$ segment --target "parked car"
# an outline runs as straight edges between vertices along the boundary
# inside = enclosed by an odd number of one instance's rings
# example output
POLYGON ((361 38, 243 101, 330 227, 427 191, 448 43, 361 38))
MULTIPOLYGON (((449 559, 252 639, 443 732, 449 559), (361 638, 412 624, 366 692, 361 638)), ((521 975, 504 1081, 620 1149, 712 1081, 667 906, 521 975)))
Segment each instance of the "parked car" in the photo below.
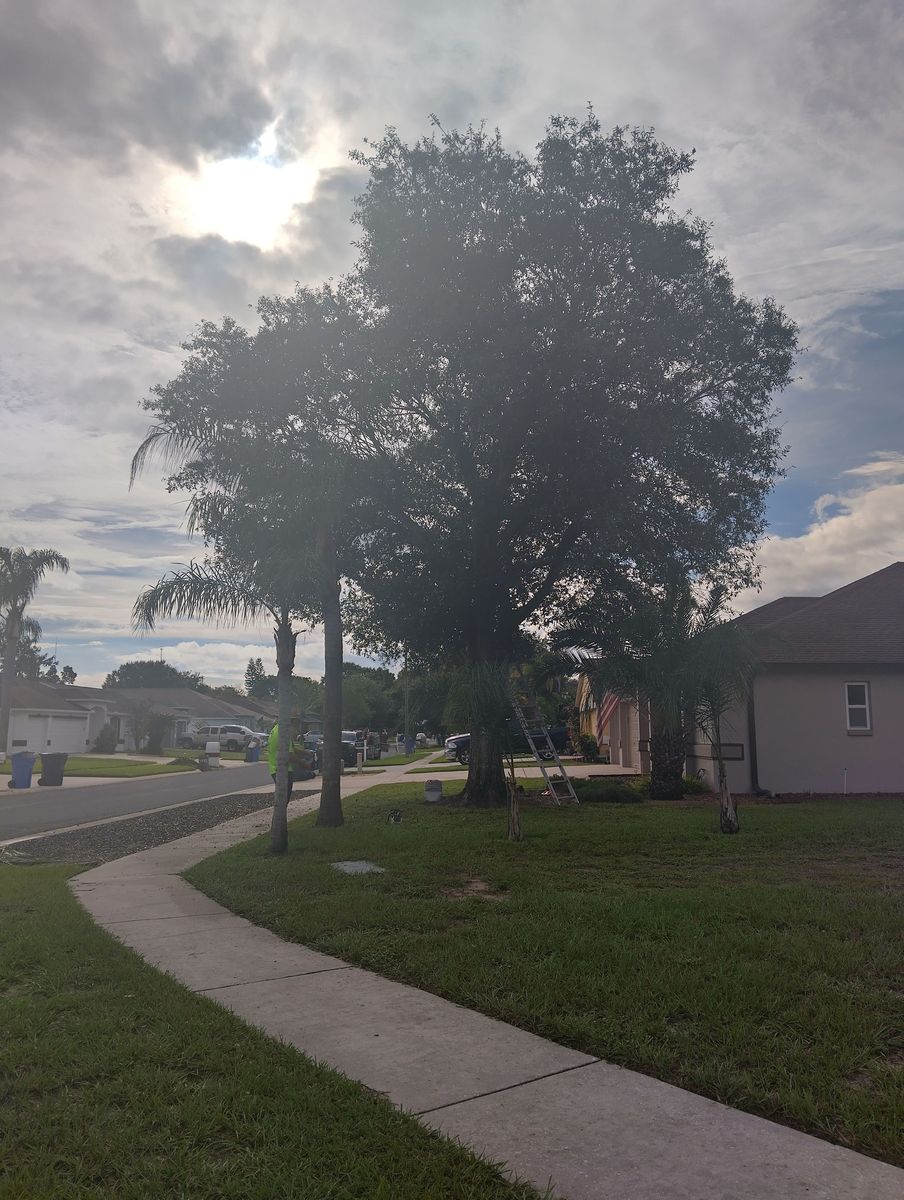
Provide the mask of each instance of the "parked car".
POLYGON ((182 736, 179 742, 180 747, 187 749, 204 749, 209 741, 219 741, 220 750, 239 751, 247 747, 250 740, 254 738, 265 742, 268 735, 254 731, 245 726, 234 724, 219 724, 199 728, 194 734, 182 736))
MULTIPOLYGON (((452 735, 445 740, 444 751, 447 759, 467 765, 469 761, 470 733, 452 735)), ((518 753, 530 753, 531 749, 519 726, 513 720, 509 725, 508 741, 512 749, 518 753)), ((557 753, 565 754, 568 743, 568 730, 566 726, 548 727, 549 737, 557 753)), ((553 755, 539 730, 531 730, 541 758, 547 761, 552 759, 553 755)))
MULTIPOLYGON (((341 734, 341 755, 343 764, 347 767, 356 766, 358 749, 355 731, 343 730, 341 734)), ((316 756, 316 764, 318 769, 322 769, 323 747, 323 737, 319 735, 314 735, 318 739, 310 748, 314 749, 316 756)))

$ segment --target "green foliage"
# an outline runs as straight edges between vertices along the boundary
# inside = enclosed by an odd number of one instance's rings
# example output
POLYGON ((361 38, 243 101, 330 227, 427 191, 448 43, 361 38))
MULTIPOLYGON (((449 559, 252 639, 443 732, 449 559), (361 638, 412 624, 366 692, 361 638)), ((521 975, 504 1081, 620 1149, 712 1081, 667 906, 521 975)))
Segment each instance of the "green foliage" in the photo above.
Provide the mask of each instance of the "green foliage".
POLYGON ((93 752, 101 754, 111 754, 115 753, 118 743, 118 735, 112 724, 108 723, 102 727, 97 736, 93 748, 93 752))
POLYGON ((599 780, 580 779, 572 781, 580 803, 639 804, 647 799, 647 790, 640 786, 634 780, 628 781, 615 779, 609 780, 599 780))
POLYGON ((579 746, 579 751, 583 759, 588 762, 598 762, 600 758, 600 753, 597 738, 590 734, 581 733, 578 740, 579 746))
POLYGON ((275 690, 271 692, 267 675, 263 665, 262 658, 249 659, 244 678, 246 692, 248 696, 264 699, 275 697, 275 690))
POLYGON ((147 738, 145 749, 149 754, 161 755, 165 741, 169 740, 173 727, 173 718, 169 714, 153 712, 148 716, 147 727, 147 738))
POLYGON ((163 745, 172 740, 174 717, 170 714, 156 711, 152 700, 134 700, 123 704, 127 714, 126 719, 136 750, 158 755, 162 753, 163 745))
POLYGON ((376 334, 383 392, 392 399, 394 419, 377 458, 391 484, 390 502, 375 510, 374 553, 363 555, 349 609, 358 643, 417 654, 426 660, 517 660, 522 628, 536 617, 552 623, 594 577, 612 586, 631 574, 655 578, 667 557, 737 585, 750 579, 752 547, 763 526, 763 502, 777 470, 780 445, 770 396, 789 382, 797 330, 771 300, 756 304, 736 294, 726 268, 713 254, 705 223, 671 210, 671 200, 693 161, 642 130, 603 132, 592 111, 584 121, 553 117, 533 160, 512 152, 483 128, 445 132, 409 146, 393 131, 357 158, 371 175, 356 212, 362 235, 358 280, 366 303, 381 312, 376 334))
POLYGON ((160 658, 125 662, 105 677, 104 688, 183 688, 196 689, 203 681, 203 676, 196 672, 179 670, 160 658))
POLYGON ((67 685, 74 685, 77 678, 77 672, 69 665, 64 665, 60 673, 60 679, 62 684, 67 685))

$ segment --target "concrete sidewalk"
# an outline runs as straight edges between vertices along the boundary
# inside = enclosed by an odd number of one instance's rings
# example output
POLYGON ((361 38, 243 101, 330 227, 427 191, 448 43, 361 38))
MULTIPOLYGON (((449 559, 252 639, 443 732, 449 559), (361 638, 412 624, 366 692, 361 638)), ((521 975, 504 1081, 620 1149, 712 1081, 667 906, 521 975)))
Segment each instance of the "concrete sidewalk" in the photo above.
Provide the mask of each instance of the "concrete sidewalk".
MULTIPOLYGON (((189 866, 268 827, 267 815, 258 813, 97 868, 72 880, 73 891, 100 924, 159 968, 258 1027, 378 1092, 430 1125, 491 1158, 542 1189, 551 1183, 558 1196, 579 1200, 903 1200, 904 1171, 567 1048, 280 938, 229 912, 178 877, 189 866)), ((404 777, 405 766, 375 777, 344 776, 343 795, 404 777)), ((292 802, 291 817, 316 808, 317 796, 292 802)))

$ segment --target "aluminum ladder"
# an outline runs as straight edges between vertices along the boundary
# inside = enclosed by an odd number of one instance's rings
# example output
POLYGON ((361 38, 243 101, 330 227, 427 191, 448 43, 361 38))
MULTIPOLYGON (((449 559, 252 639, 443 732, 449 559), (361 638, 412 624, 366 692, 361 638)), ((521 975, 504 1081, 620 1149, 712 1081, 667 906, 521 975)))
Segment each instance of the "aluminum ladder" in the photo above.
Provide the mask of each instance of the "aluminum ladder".
POLYGON ((567 802, 580 804, 573 785, 567 774, 545 724, 537 711, 537 719, 533 724, 539 727, 539 735, 536 739, 532 733, 523 707, 516 694, 512 691, 511 698, 513 710, 520 728, 531 750, 545 780, 549 794, 557 805, 567 802), (545 742, 558 769, 559 777, 551 776, 547 761, 543 759, 537 744, 538 740, 541 746, 545 742))

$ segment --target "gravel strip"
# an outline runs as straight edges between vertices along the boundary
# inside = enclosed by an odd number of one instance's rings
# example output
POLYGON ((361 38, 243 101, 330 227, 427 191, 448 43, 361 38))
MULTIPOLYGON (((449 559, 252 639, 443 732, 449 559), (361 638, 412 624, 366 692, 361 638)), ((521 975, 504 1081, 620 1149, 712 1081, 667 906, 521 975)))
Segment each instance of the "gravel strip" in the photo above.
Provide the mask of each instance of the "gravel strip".
MULTIPOLYGON (((209 828, 236 817, 270 808, 273 800, 267 794, 240 793, 232 795, 207 799, 173 808, 148 812, 128 819, 119 820, 62 833, 32 838, 0 848, 0 863, 24 865, 43 862, 71 863, 95 865, 148 849, 209 828)), ((293 799, 317 794, 319 789, 293 790, 293 799)))

